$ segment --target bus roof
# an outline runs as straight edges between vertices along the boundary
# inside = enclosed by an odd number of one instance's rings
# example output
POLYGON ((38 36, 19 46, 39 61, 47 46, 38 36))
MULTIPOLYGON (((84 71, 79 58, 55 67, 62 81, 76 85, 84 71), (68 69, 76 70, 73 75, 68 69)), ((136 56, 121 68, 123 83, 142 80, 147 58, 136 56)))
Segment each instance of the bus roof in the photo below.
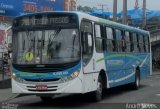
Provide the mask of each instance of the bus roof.
POLYGON ((115 22, 105 19, 93 16, 85 13, 79 12, 74 12, 77 14, 81 17, 85 19, 89 19, 98 23, 102 23, 107 25, 110 26, 111 26, 125 30, 131 31, 135 32, 133 31, 138 32, 144 34, 149 34, 149 32, 138 28, 126 25, 115 22))
POLYGON ((149 34, 149 32, 135 27, 133 27, 126 25, 115 22, 105 19, 93 16, 82 12, 73 11, 67 12, 69 11, 51 11, 47 12, 41 12, 31 13, 15 17, 15 19, 27 16, 39 14, 53 14, 51 13, 55 14, 53 13, 62 14, 68 14, 66 13, 74 14, 78 15, 81 19, 85 19, 99 23, 102 23, 112 27, 120 28, 120 29, 134 32, 138 32, 142 34, 149 34))

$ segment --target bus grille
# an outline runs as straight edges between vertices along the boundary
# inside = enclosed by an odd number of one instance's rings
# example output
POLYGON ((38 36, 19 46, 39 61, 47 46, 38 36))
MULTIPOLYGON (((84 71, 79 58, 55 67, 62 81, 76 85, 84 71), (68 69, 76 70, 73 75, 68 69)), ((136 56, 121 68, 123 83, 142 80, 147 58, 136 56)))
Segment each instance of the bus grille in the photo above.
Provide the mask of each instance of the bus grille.
POLYGON ((28 79, 24 79, 25 81, 36 82, 52 82, 59 81, 61 79, 59 78, 55 79, 46 79, 42 80, 44 79, 36 80, 28 79))

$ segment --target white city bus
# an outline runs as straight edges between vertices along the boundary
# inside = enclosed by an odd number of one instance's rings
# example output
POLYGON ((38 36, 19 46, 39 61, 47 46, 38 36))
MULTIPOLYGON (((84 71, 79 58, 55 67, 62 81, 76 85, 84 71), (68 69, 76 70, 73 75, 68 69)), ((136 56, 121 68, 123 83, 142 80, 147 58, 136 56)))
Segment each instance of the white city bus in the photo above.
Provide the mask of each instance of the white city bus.
POLYGON ((30 14, 18 17, 14 19, 13 24, 13 40, 12 83, 12 92, 20 94, 34 94, 38 96, 45 101, 51 99, 54 94, 63 94, 61 93, 78 94, 91 93, 92 97, 97 101, 101 100, 102 96, 102 91, 106 88, 110 88, 126 84, 129 84, 133 86, 133 88, 138 89, 140 85, 140 80, 146 77, 151 74, 151 54, 149 36, 149 32, 142 30, 103 19, 86 14, 77 12, 45 12, 43 13, 38 13, 30 14))

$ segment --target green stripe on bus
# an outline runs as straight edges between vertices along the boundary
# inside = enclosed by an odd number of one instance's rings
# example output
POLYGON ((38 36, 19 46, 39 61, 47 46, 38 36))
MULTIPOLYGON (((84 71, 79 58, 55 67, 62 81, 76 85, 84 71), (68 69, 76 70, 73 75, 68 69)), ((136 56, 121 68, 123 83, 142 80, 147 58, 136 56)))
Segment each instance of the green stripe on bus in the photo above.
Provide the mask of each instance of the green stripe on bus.
POLYGON ((30 75, 28 74, 39 76, 46 76, 48 74, 41 73, 37 73, 25 72, 16 72, 14 73, 19 74, 30 75))
POLYGON ((133 58, 142 62, 144 60, 142 59, 132 55, 126 54, 113 54, 115 55, 106 56, 103 58, 101 58, 96 61, 97 63, 104 60, 110 59, 116 57, 128 57, 133 58))

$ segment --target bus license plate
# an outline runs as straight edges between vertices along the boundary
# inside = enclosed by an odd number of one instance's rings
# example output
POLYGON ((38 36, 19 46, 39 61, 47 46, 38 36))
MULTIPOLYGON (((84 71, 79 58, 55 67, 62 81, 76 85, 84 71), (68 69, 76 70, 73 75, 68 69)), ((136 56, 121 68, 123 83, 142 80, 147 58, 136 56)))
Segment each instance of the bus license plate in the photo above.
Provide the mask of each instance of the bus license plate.
POLYGON ((47 85, 36 85, 36 90, 47 90, 48 89, 47 85))

